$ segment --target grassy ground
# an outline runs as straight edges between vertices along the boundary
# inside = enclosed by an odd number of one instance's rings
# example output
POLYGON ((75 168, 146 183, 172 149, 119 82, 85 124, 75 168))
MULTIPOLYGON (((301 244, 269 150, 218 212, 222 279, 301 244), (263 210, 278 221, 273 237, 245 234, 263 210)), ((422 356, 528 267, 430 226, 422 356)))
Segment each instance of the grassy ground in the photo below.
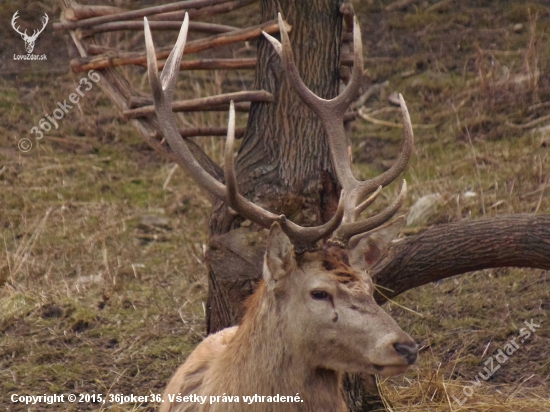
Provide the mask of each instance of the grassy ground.
MULTIPOLYGON (((207 239, 208 200, 184 174, 148 149, 100 91, 94 87, 53 129, 26 154, 18 150, 17 144, 42 117, 73 92, 81 75, 67 74, 68 60, 63 37, 45 33, 35 47, 48 53, 48 62, 17 70, 10 54, 21 53, 22 42, 7 23, 0 27, 3 42, 0 90, 0 405, 8 411, 45 410, 49 407, 12 404, 11 394, 89 393, 146 395, 160 393, 172 373, 202 338, 206 287, 203 253, 207 239)), ((427 217, 405 230, 414 233, 432 224, 510 213, 550 213, 550 120, 544 120, 550 110, 550 7, 544 2, 454 1, 418 2, 394 13, 382 10, 389 2, 354 2, 362 27, 371 82, 389 84, 367 102, 363 118, 353 124, 357 175, 371 176, 389 165, 398 152, 402 130, 380 122, 398 123, 400 118, 387 99, 395 90, 404 93, 416 130, 416 149, 406 176, 411 189, 407 209, 425 195, 439 194, 437 203, 427 217)), ((550 288, 547 272, 539 270, 498 269, 465 275, 410 291, 385 307, 423 347, 419 363, 405 376, 380 383, 390 411, 550 411, 550 288), (484 372, 485 362, 519 333, 532 318, 540 326, 488 381, 475 386, 476 375, 484 372)), ((63 404, 63 410, 153 410, 155 402, 122 404, 63 404)), ((37 12, 24 1, 3 2, 1 15, 10 16, 17 10, 32 22, 37 12)), ((189 82, 198 85, 187 93, 207 93, 225 82, 220 76, 209 86, 200 75, 189 82)), ((52 19, 60 13, 54 0, 39 3, 52 19)), ((219 143, 202 142, 210 153, 219 156, 219 143)), ((217 117, 191 118, 196 123, 220 121, 217 117)))

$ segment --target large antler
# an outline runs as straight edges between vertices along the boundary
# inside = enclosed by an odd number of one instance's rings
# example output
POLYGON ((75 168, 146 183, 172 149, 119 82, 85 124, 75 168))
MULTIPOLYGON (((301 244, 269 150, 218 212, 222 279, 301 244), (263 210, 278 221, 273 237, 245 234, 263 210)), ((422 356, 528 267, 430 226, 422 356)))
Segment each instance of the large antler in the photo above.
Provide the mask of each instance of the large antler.
POLYGON ((224 160, 226 186, 221 183, 203 169, 196 160, 181 137, 172 112, 173 93, 177 79, 187 35, 189 19, 186 13, 176 44, 171 52, 159 77, 155 52, 150 29, 146 18, 144 18, 144 26, 147 55, 148 74, 154 101, 155 109, 162 132, 176 156, 179 165, 203 188, 228 205, 242 216, 268 229, 274 222, 278 222, 297 249, 307 249, 313 245, 319 240, 333 233, 340 224, 344 213, 344 202, 340 200, 337 211, 331 220, 323 225, 315 227, 302 227, 290 221, 283 215, 277 215, 261 208, 248 200, 237 192, 237 184, 234 167, 233 152, 233 147, 235 132, 235 113, 233 101, 230 105, 228 130, 224 160))
POLYGON ((344 246, 352 236, 374 229, 389 220, 400 208, 406 196, 407 187, 404 180, 400 193, 394 202, 380 213, 362 221, 356 221, 359 216, 375 199, 381 188, 386 186, 396 179, 405 168, 411 155, 413 146, 413 132, 407 108, 403 98, 399 95, 404 131, 404 145, 398 160, 389 170, 370 180, 360 181, 353 176, 343 119, 344 115, 350 104, 358 98, 361 92, 361 87, 363 71, 363 63, 361 35, 357 19, 354 16, 353 42, 354 46, 354 68, 349 81, 342 93, 333 99, 329 100, 322 99, 309 90, 302 80, 295 65, 287 31, 280 12, 278 16, 282 43, 263 31, 264 36, 269 40, 283 60, 284 67, 289 83, 304 103, 310 107, 320 119, 328 137, 332 160, 338 181, 342 187, 341 200, 344 198, 344 215, 342 224, 335 232, 330 241, 344 246), (370 198, 364 199, 371 194, 370 198))

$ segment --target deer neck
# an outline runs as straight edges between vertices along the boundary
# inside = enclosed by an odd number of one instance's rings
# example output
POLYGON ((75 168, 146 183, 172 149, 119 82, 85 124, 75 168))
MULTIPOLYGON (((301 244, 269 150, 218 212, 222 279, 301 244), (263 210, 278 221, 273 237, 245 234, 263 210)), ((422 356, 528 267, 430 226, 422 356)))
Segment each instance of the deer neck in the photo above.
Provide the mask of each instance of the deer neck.
POLYGON ((222 355, 216 372, 221 391, 230 394, 242 396, 254 396, 254 394, 268 396, 299 396, 302 402, 290 403, 269 403, 257 404, 264 411, 267 405, 270 411, 338 412, 345 409, 340 389, 341 383, 341 374, 335 371, 311 367, 306 356, 297 352, 287 332, 288 327, 273 297, 267 295, 263 283, 256 293, 264 296, 253 296, 251 305, 244 319, 233 338, 222 355))

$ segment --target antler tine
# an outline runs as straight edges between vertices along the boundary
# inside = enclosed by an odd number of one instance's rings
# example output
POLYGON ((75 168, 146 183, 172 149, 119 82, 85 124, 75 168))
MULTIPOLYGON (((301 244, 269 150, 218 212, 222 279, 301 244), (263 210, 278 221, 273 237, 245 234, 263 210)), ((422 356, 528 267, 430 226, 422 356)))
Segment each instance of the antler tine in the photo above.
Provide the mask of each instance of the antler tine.
POLYGON ((328 101, 318 97, 305 85, 299 74, 294 62, 292 50, 285 23, 280 13, 278 13, 278 19, 282 44, 272 36, 265 32, 261 32, 264 36, 274 47, 276 51, 283 60, 284 68, 289 82, 299 96, 317 115, 321 115, 319 111, 323 107, 323 103, 326 105, 328 101))
MULTIPOLYGON (((159 77, 155 50, 150 29, 147 18, 144 18, 144 31, 146 47, 148 76, 151 87, 156 112, 162 132, 176 156, 177 163, 185 170, 206 190, 221 200, 225 202, 225 186, 205 171, 196 160, 182 139, 173 115, 171 106, 174 86, 179 68, 179 64, 176 58, 172 59, 170 65, 165 65, 163 72, 164 83, 167 88, 167 93, 163 89, 162 83, 159 77)), ((187 26, 185 18, 177 41, 186 36, 182 29, 187 26)), ((182 50, 184 46, 183 42, 179 42, 182 50)))
POLYGON ((362 198, 373 192, 379 186, 385 187, 395 180, 405 169, 412 154, 414 143, 414 136, 409 113, 405 102, 403 96, 399 93, 399 100, 402 112, 402 119, 404 130, 404 140, 403 147, 398 159, 389 170, 374 178, 360 183, 359 192, 359 198, 362 198))
POLYGON ((340 199, 336 213, 329 221, 322 225, 315 227, 303 227, 296 224, 289 220, 283 215, 276 215, 260 207, 249 201, 238 193, 236 175, 234 167, 233 155, 233 151, 235 132, 235 112, 233 100, 231 101, 229 114, 228 131, 224 156, 224 171, 226 182, 227 196, 226 201, 228 205, 243 216, 259 224, 264 227, 269 227, 275 221, 279 222, 283 230, 296 246, 297 250, 301 248, 307 248, 321 239, 327 236, 336 230, 340 224, 344 213, 344 205, 343 198, 340 199))
POLYGON ((401 190, 398 196, 391 205, 385 208, 382 212, 365 220, 348 223, 344 223, 335 231, 331 240, 335 239, 339 242, 346 244, 352 236, 369 231, 380 226, 392 218, 400 209, 406 197, 407 191, 407 185, 405 180, 403 180, 401 190))
POLYGON ((355 218, 359 217, 360 214, 369 206, 375 201, 382 189, 382 186, 379 186, 375 192, 371 195, 364 201, 362 203, 355 207, 355 218))
POLYGON ((166 62, 160 77, 162 87, 171 103, 173 97, 173 93, 179 72, 181 60, 182 58, 187 36, 189 24, 189 17, 186 12, 176 44, 172 50, 166 62))
POLYGON ((224 199, 229 206, 242 215, 258 223, 264 227, 269 227, 275 221, 280 222, 285 220, 285 215, 276 215, 250 202, 238 194, 237 187, 236 175, 234 167, 233 152, 235 133, 235 115, 234 102, 231 100, 229 113, 228 130, 224 155, 224 171, 226 183, 226 197, 224 199))
POLYGON ((152 91, 153 96, 155 103, 158 101, 160 102, 165 100, 164 94, 161 87, 158 74, 158 69, 155 50, 151 33, 147 18, 144 16, 144 36, 146 45, 147 65, 148 75, 149 81, 152 91))
POLYGON ((363 51, 361 33, 357 17, 354 15, 353 20, 354 21, 353 32, 354 63, 352 73, 347 85, 342 92, 332 100, 334 105, 338 107, 339 112, 343 116, 353 101, 354 101, 362 94, 362 85, 364 65, 363 64, 363 51))
POLYGON ((361 84, 363 69, 362 42, 359 26, 356 17, 354 17, 354 68, 351 78, 343 92, 338 96, 330 100, 326 100, 315 95, 304 83, 299 74, 295 64, 288 34, 285 23, 280 13, 278 13, 278 18, 281 38, 281 42, 263 31, 263 35, 268 39, 282 59, 285 67, 285 71, 289 82, 305 104, 306 104, 320 117, 326 117, 329 112, 332 118, 343 116, 349 105, 361 94, 361 84))

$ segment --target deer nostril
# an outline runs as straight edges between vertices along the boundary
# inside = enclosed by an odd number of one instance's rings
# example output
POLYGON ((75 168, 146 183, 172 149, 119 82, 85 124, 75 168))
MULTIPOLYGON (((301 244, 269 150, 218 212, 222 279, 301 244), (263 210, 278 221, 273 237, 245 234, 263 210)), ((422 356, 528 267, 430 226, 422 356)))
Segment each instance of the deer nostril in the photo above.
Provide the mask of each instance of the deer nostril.
POLYGON ((398 354, 406 359, 409 365, 411 365, 416 361, 418 354, 418 347, 415 343, 409 344, 396 343, 394 346, 395 349, 398 354))

